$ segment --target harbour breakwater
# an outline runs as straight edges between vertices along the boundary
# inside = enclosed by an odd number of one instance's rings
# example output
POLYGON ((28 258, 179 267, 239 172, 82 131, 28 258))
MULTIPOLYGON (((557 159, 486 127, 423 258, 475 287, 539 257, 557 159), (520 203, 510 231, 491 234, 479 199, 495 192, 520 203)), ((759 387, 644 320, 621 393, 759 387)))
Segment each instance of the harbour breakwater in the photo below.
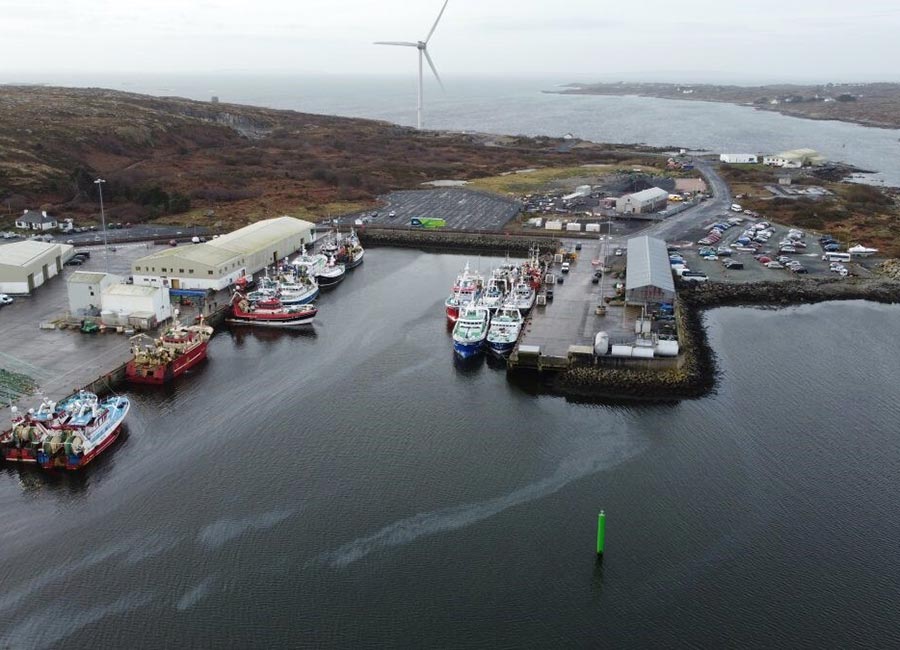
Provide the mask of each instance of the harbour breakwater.
POLYGON ((460 231, 436 230, 414 230, 394 228, 384 229, 365 227, 357 231, 360 241, 365 247, 376 246, 387 246, 413 248, 434 251, 505 253, 518 253, 526 255, 533 246, 538 245, 545 252, 554 252, 560 247, 560 239, 546 235, 524 236, 505 233, 476 233, 460 231))
MULTIPOLYGON (((637 369, 576 365, 549 376, 542 384, 549 392, 576 399, 617 399, 669 401, 702 397, 714 390, 717 376, 715 353, 709 344, 702 314, 707 310, 727 306, 757 306, 780 307, 829 301, 862 300, 891 304, 900 303, 900 282, 891 280, 874 280, 817 279, 797 281, 737 284, 711 283, 681 288, 676 303, 676 313, 682 356, 679 366, 660 369, 637 369)), ((523 371, 509 370, 514 374, 523 371)))

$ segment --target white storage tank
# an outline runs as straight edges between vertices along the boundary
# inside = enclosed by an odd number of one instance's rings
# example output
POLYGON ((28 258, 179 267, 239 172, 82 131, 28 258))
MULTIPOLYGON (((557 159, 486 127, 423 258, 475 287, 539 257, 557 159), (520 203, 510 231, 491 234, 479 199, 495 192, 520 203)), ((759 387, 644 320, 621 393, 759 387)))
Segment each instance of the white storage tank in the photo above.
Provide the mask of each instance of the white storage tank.
POLYGON ((654 358, 654 350, 652 347, 636 346, 632 350, 632 357, 639 358, 654 358))
POLYGON ((606 355, 609 351, 609 338, 608 333, 604 331, 600 331, 595 335, 594 346, 594 351, 597 356, 601 356, 606 355))
POLYGON ((599 233, 600 231, 600 224, 598 223, 587 223, 589 224, 585 224, 585 232, 595 232, 599 233))
POLYGON ((581 230, 581 224, 576 222, 572 222, 574 223, 570 223, 566 224, 566 231, 571 231, 580 232, 581 230))
POLYGON ((562 230, 562 221, 549 221, 549 220, 545 222, 545 229, 550 230, 562 230))
POLYGON ((678 355, 679 351, 679 343, 675 341, 662 340, 657 342, 655 351, 657 356, 666 357, 674 357, 678 355))
POLYGON ((612 345, 610 353, 612 357, 631 357, 633 349, 632 346, 626 345, 612 345))

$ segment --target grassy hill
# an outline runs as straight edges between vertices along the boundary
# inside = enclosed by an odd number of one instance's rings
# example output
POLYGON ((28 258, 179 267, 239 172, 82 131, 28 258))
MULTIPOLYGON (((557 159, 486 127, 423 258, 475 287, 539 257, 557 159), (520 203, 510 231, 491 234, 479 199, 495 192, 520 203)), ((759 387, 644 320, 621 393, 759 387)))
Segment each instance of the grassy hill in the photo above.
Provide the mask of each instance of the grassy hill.
POLYGON ((417 187, 422 182, 446 178, 470 180, 524 167, 641 161, 628 148, 584 144, 572 148, 555 139, 422 132, 386 123, 245 106, 146 96, 110 90, 20 86, 0 86, 0 202, 5 221, 25 208, 46 208, 57 216, 92 221, 99 212, 94 178, 105 177, 104 197, 110 220, 137 222, 153 220, 233 226, 284 213, 313 219, 374 203, 376 196, 393 189, 417 187))

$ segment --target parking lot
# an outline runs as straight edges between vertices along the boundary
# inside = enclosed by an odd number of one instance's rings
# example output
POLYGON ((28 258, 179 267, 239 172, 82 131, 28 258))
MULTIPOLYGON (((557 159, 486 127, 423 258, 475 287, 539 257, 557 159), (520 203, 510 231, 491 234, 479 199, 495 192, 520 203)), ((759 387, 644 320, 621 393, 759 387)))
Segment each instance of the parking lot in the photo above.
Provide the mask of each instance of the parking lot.
POLYGON ((409 226, 411 218, 440 218, 445 220, 446 224, 442 229, 457 230, 490 230, 499 231, 520 212, 521 206, 519 202, 487 193, 458 188, 439 188, 441 189, 399 191, 391 193, 385 197, 386 205, 378 210, 377 216, 370 218, 370 223, 392 226, 409 226))
MULTIPOLYGON (((731 249, 731 256, 715 259, 706 259, 700 256, 699 250, 704 247, 697 242, 706 236, 712 224, 723 222, 739 215, 726 213, 714 220, 706 222, 701 226, 688 232, 689 241, 678 243, 680 253, 691 270, 705 273, 710 281, 735 282, 785 281, 802 277, 838 277, 829 268, 829 262, 822 260, 823 251, 819 243, 817 234, 806 233, 802 240, 807 248, 798 248, 796 253, 784 253, 785 257, 798 262, 807 270, 807 274, 799 276, 787 268, 768 268, 753 257, 757 254, 763 254, 775 260, 783 254, 779 252, 779 243, 786 238, 790 228, 772 223, 768 228, 774 232, 767 242, 761 245, 757 252, 735 250, 732 246, 748 226, 761 220, 740 215, 744 222, 726 230, 721 240, 710 246, 714 248, 725 247, 731 249), (744 269, 727 269, 723 263, 726 258, 743 263, 744 269)), ((855 262, 845 265, 852 274, 866 274, 865 270, 855 262)))

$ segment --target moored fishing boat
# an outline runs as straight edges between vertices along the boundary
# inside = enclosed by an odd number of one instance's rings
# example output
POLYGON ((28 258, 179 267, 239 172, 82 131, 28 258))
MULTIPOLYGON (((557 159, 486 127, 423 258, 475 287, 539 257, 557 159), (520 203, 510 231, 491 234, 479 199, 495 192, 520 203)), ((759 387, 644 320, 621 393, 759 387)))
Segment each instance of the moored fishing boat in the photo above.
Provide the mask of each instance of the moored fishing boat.
POLYGON ((453 329, 452 335, 455 353, 464 358, 468 358, 480 352, 486 339, 490 320, 490 312, 488 308, 476 303, 471 303, 461 307, 459 316, 453 329))
POLYGON ((231 308, 231 313, 225 320, 230 323, 272 327, 294 327, 312 324, 318 310, 312 303, 292 306, 285 306, 276 297, 252 303, 242 294, 236 291, 232 299, 231 308))
POLYGON ((165 330, 161 336, 155 340, 141 333, 131 338, 132 359, 126 366, 126 377, 130 382, 146 384, 162 384, 179 376, 206 358, 208 342, 214 332, 213 328, 205 324, 202 319, 197 325, 186 326, 178 320, 177 309, 173 325, 165 330))
POLYGON ((515 284, 512 294, 511 299, 512 304, 520 311, 522 315, 527 315, 535 303, 536 298, 536 294, 531 282, 528 279, 524 278, 515 284))
POLYGON ((518 340, 524 320, 519 310, 513 304, 503 304, 492 317, 486 340, 490 351, 499 355, 504 356, 510 353, 518 340))
POLYGON ((86 394, 91 396, 75 402, 72 409, 62 412, 44 435, 37 453, 37 462, 44 469, 62 468, 69 470, 81 469, 97 457, 117 439, 130 407, 129 398, 122 396, 114 396, 99 400, 94 395, 86 394))
POLYGON ((355 230, 351 229, 349 234, 343 239, 336 255, 336 260, 345 266, 346 270, 351 270, 363 263, 365 251, 361 245, 355 230))
POLYGON ((505 277, 498 277, 495 275, 488 280, 487 286, 481 298, 482 304, 493 311, 499 308, 506 299, 510 289, 510 285, 505 277))
POLYGON ((337 262, 335 255, 328 255, 326 263, 319 273, 315 276, 319 286, 323 289, 328 289, 334 287, 344 279, 346 271, 344 265, 337 262))
POLYGON ((448 319, 452 322, 456 322, 459 316, 461 307, 474 302, 481 297, 483 286, 483 280, 480 274, 470 272, 468 262, 463 271, 458 277, 451 291, 450 295, 445 301, 445 311, 448 319))

